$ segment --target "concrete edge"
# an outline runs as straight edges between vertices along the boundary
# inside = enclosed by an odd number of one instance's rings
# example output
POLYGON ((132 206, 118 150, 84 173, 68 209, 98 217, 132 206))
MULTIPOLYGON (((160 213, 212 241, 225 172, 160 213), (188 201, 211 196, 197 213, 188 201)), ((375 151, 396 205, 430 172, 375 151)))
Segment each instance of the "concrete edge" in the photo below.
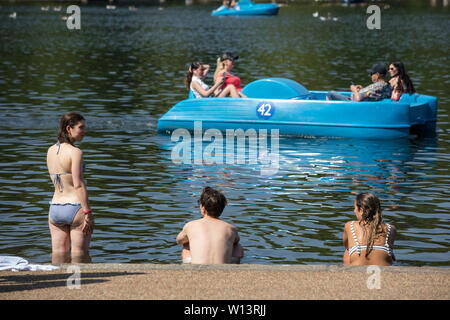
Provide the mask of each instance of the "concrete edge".
MULTIPOLYGON (((148 270, 177 271, 189 270, 206 271, 222 270, 223 271, 270 271, 281 272, 285 271, 296 272, 349 272, 368 273, 368 266, 355 266, 333 265, 268 265, 246 264, 234 265, 236 264, 208 265, 170 264, 138 264, 116 263, 104 263, 100 264, 67 264, 57 265, 63 270, 75 265, 80 267, 81 270, 114 270, 135 271, 139 270, 143 271, 148 270)), ((450 268, 444 267, 421 267, 399 266, 378 266, 382 272, 399 273, 433 273, 446 274, 450 275, 450 268)))

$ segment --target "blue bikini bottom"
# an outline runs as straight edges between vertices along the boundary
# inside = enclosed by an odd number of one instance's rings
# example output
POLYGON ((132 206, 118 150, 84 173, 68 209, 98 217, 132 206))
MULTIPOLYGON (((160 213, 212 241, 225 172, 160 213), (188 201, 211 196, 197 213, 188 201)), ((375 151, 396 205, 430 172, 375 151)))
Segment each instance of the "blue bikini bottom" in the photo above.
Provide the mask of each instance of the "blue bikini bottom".
POLYGON ((50 217, 54 224, 60 224, 71 225, 77 212, 81 209, 81 203, 76 203, 56 204, 50 202, 50 206, 49 213, 50 217))

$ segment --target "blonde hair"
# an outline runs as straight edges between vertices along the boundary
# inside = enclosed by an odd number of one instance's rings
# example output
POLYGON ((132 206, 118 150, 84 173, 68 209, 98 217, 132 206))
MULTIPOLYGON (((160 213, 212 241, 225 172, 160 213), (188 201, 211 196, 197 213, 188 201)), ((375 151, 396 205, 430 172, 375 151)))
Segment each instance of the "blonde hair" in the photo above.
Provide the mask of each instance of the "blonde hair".
MULTIPOLYGON (((365 256, 368 256, 372 250, 376 238, 386 232, 386 229, 381 211, 381 206, 380 201, 374 194, 365 192, 359 194, 356 198, 356 205, 359 210, 362 210, 362 217, 360 223, 360 225, 367 227, 367 248, 365 256)), ((366 233, 366 230, 363 231, 366 233)))
POLYGON ((217 75, 225 70, 225 67, 223 61, 222 62, 220 56, 217 60, 217 64, 216 69, 214 73, 214 81, 217 77, 217 75))

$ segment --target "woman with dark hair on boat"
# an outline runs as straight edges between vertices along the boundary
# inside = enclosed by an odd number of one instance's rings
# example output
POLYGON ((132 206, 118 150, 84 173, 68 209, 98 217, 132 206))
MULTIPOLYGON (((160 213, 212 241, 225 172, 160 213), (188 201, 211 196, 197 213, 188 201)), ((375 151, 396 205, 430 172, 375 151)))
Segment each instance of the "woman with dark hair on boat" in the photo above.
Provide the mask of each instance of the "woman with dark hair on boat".
POLYGON ((360 193, 354 202, 354 212, 358 221, 350 221, 345 224, 343 235, 343 242, 346 249, 344 254, 343 261, 345 265, 376 265, 387 266, 391 265, 395 259, 393 251, 393 246, 396 235, 396 228, 392 225, 384 222, 381 210, 380 200, 372 193, 360 193))
POLYGON ((75 146, 75 142, 81 142, 86 134, 86 125, 84 117, 80 114, 75 112, 68 112, 61 117, 57 143, 49 147, 47 154, 47 165, 51 179, 55 188, 54 194, 50 204, 49 214, 48 218, 52 244, 52 263, 56 264, 65 263, 81 263, 90 262, 89 247, 94 225, 94 218, 89 203, 86 186, 83 175, 84 170, 83 153, 79 148, 75 146), (71 260, 69 253, 71 247, 71 260))
POLYGON ((413 94, 415 91, 413 84, 405 70, 404 64, 401 62, 392 62, 389 66, 389 71, 391 78, 389 82, 392 88, 392 94, 391 99, 395 101, 399 101, 403 93, 413 94))

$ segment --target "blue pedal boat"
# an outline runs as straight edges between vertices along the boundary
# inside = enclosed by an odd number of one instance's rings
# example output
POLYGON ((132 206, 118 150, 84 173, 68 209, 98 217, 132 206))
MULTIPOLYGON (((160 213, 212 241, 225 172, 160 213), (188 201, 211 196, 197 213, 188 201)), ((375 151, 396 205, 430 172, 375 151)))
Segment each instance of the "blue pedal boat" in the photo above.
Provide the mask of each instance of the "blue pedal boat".
POLYGON ((342 0, 342 3, 345 4, 356 4, 364 2, 366 0, 342 0))
MULTIPOLYGON (((417 93, 410 95, 404 93, 398 103, 389 99, 373 102, 339 101, 326 101, 327 91, 310 91, 295 81, 283 78, 266 78, 254 81, 244 87, 243 92, 248 98, 206 98, 196 99, 192 96, 176 104, 158 120, 158 133, 169 134, 180 127, 193 132, 196 123, 201 123, 202 130, 217 129, 225 133, 227 129, 257 130, 266 129, 269 135, 272 129, 278 129, 279 135, 287 135, 307 137, 325 137, 379 139, 391 139, 409 137, 411 133, 435 133, 437 117, 437 98, 417 93)), ((350 96, 351 92, 338 92, 350 96)))
POLYGON ((278 13, 280 6, 275 3, 255 3, 249 0, 240 0, 236 7, 230 9, 225 7, 224 4, 217 9, 212 11, 212 16, 240 16, 263 15, 275 15, 278 13))

